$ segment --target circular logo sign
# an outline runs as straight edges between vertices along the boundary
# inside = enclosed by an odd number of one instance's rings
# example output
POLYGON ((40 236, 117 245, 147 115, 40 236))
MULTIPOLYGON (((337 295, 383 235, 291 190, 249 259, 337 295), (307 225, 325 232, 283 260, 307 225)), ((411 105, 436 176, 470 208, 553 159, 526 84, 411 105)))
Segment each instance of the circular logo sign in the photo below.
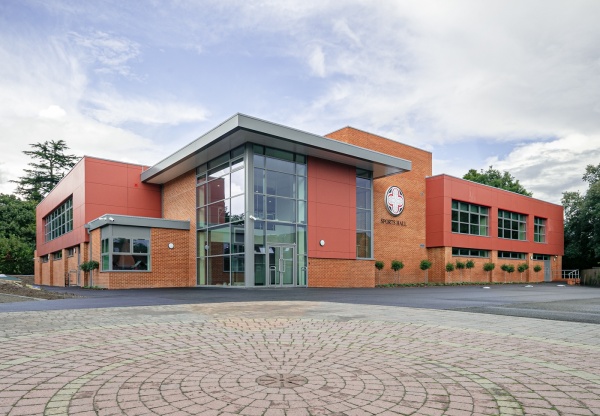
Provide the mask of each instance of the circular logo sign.
POLYGON ((405 206, 405 199, 402 191, 399 187, 395 186, 390 186, 387 190, 385 194, 385 204, 388 211, 391 215, 396 216, 400 215, 403 211, 405 206))

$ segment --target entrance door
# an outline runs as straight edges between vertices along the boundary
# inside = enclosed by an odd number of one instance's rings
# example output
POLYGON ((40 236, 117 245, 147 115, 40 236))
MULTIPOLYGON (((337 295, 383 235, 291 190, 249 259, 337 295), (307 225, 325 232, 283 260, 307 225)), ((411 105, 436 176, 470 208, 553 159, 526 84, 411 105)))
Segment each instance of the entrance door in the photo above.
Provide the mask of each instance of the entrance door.
POLYGON ((296 250, 294 245, 270 245, 268 248, 268 259, 269 281, 269 286, 292 286, 295 284, 296 276, 296 256, 295 252, 296 250))
POLYGON ((551 282, 552 280, 551 260, 544 260, 544 281, 547 282, 551 282))

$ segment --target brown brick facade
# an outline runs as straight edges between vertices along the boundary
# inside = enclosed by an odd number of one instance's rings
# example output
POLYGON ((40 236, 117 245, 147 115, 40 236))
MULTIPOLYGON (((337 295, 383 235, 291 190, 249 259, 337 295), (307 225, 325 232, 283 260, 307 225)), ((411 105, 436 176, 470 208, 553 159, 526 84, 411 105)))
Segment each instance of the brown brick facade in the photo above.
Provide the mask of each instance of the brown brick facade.
POLYGON ((190 171, 171 181, 163 185, 163 218, 177 220, 190 220, 190 229, 188 233, 188 239, 187 243, 188 251, 186 259, 188 263, 188 269, 189 273, 186 286, 196 286, 196 223, 196 180, 195 169, 190 171))
MULTIPOLYGON (((190 271, 188 255, 189 251, 189 232, 185 230, 179 230, 156 228, 151 228, 151 246, 150 253, 151 271, 115 271, 111 272, 93 271, 93 285, 111 289, 148 288, 169 287, 185 287, 190 286, 189 281, 190 271), (169 243, 173 243, 173 250, 168 247, 169 243)), ((92 244, 92 258, 100 262, 101 240, 100 242, 101 230, 97 229, 92 232, 91 240, 92 244)))
POLYGON ((317 258, 311 258, 309 261, 309 287, 374 287, 375 283, 375 272, 374 261, 370 260, 323 259, 317 258))

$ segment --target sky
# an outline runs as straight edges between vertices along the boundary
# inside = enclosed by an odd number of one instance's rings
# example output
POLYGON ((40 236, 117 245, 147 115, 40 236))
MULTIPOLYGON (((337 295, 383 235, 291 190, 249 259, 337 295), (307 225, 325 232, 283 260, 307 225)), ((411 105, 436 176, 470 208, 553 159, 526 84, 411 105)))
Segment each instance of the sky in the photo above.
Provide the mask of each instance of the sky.
POLYGON ((1 0, 0 5, 0 193, 12 193, 29 160, 22 152, 32 144, 49 140, 65 140, 71 153, 149 165, 155 164, 238 112, 323 136, 347 125, 433 152, 433 172, 461 177, 470 169, 497 169, 509 172, 539 199, 559 204, 563 192, 588 189, 582 178, 586 165, 600 162, 600 2, 594 0, 408 1, 326 0, 312 1, 194 0, 150 1, 1 0))

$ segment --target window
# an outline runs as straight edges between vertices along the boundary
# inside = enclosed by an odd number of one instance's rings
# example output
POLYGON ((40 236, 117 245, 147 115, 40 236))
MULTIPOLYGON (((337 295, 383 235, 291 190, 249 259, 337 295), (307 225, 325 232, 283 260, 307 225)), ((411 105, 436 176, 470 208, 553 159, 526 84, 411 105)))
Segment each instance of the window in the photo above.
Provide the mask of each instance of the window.
POLYGON ((76 248, 74 247, 72 247, 67 249, 67 256, 69 257, 73 257, 76 251, 76 248))
POLYGON ((149 239, 142 238, 116 237, 104 238, 101 243, 101 257, 102 271, 146 271, 150 270, 150 243, 149 239))
POLYGON ((41 256, 40 259, 42 263, 48 263, 49 259, 49 255, 43 255, 45 256, 41 256))
POLYGON ((498 258, 515 259, 517 259, 522 260, 526 258, 526 254, 525 253, 515 252, 502 251, 498 251, 498 258))
POLYGON ((489 257, 489 251, 487 250, 474 249, 464 248, 452 248, 452 255, 454 256, 473 257, 480 257, 485 258, 489 257))
POLYGON ((550 260, 550 256, 549 255, 541 254, 533 254, 533 260, 545 261, 550 260))
POLYGON ((372 172, 361 169, 357 169, 356 176, 356 258, 372 258, 372 253, 371 247, 372 245, 372 172))
POLYGON ((452 203, 452 232, 456 233, 483 236, 488 236, 489 234, 488 220, 489 216, 489 209, 490 208, 464 202, 453 200, 452 203))
POLYGON ((44 222, 45 242, 50 241, 60 236, 73 230, 73 211, 72 196, 56 209, 44 218, 44 222))
POLYGON ((534 217, 534 242, 541 243, 545 243, 546 241, 546 219, 537 217, 534 217))
POLYGON ((53 253, 53 260, 61 260, 63 258, 62 251, 58 251, 58 252, 53 253))
POLYGON ((503 238, 517 240, 526 240, 526 215, 508 211, 498 210, 498 234, 499 238, 503 238))

